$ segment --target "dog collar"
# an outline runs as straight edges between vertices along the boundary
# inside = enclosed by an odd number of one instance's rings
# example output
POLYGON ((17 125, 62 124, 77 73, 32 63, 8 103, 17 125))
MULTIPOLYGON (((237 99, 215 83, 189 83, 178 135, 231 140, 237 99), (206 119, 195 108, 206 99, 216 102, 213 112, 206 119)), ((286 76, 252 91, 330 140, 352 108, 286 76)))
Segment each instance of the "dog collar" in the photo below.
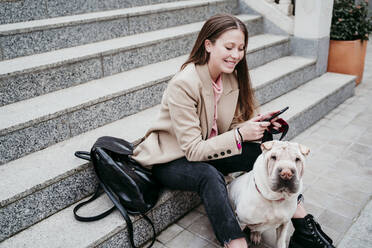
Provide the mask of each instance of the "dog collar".
MULTIPOLYGON (((253 178, 255 185, 256 190, 260 193, 258 194, 262 194, 260 195, 266 199, 268 198, 265 198, 259 189, 256 183, 255 178, 253 178)), ((272 201, 276 201, 280 202, 285 200, 285 199, 283 196, 282 198, 275 200, 272 201)))

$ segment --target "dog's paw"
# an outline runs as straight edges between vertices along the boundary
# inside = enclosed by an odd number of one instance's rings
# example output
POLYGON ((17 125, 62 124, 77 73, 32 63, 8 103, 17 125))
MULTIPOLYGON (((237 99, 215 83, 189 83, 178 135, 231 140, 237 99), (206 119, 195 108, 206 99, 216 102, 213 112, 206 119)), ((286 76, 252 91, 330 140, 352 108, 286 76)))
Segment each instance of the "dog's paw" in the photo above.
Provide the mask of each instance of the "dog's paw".
POLYGON ((251 232, 250 237, 251 242, 255 244, 256 245, 260 243, 261 241, 261 233, 259 232, 251 232))

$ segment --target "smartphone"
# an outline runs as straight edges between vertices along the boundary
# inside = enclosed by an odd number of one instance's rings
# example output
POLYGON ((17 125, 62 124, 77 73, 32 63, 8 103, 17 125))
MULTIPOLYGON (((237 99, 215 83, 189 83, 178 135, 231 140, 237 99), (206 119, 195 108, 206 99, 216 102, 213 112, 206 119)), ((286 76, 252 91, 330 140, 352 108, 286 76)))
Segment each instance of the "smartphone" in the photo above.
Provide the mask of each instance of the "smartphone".
POLYGON ((271 121, 271 120, 285 112, 285 111, 289 109, 288 105, 287 107, 284 108, 270 117, 264 120, 265 121, 271 121))

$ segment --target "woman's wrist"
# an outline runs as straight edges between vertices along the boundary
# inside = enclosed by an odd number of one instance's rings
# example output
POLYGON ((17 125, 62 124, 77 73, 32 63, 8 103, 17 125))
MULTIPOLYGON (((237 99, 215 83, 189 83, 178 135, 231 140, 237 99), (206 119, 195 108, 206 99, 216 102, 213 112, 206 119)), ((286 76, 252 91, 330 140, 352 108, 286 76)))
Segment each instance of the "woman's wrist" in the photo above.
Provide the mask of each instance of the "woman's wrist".
POLYGON ((240 138, 240 141, 243 142, 244 140, 242 135, 239 129, 241 128, 238 128, 236 129, 238 134, 240 138))
POLYGON ((242 141, 239 135, 238 130, 239 129, 235 129, 235 138, 237 146, 239 150, 242 148, 242 141))

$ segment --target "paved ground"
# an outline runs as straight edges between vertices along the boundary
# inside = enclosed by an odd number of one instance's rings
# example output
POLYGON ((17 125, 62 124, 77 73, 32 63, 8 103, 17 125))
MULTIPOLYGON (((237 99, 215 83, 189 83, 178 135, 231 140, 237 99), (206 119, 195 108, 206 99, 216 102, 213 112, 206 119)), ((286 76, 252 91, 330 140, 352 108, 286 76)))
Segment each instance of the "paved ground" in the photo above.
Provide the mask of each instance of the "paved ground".
MULTIPOLYGON (((292 140, 307 145, 311 150, 304 178, 305 187, 304 192, 306 210, 315 216, 325 232, 333 239, 338 248, 372 248, 372 103, 372 40, 368 45, 363 82, 355 90, 355 95, 339 106, 299 136, 292 140)), ((199 207, 165 230, 158 236, 155 248, 184 248, 219 247, 217 243, 206 215, 203 206, 199 207)))

